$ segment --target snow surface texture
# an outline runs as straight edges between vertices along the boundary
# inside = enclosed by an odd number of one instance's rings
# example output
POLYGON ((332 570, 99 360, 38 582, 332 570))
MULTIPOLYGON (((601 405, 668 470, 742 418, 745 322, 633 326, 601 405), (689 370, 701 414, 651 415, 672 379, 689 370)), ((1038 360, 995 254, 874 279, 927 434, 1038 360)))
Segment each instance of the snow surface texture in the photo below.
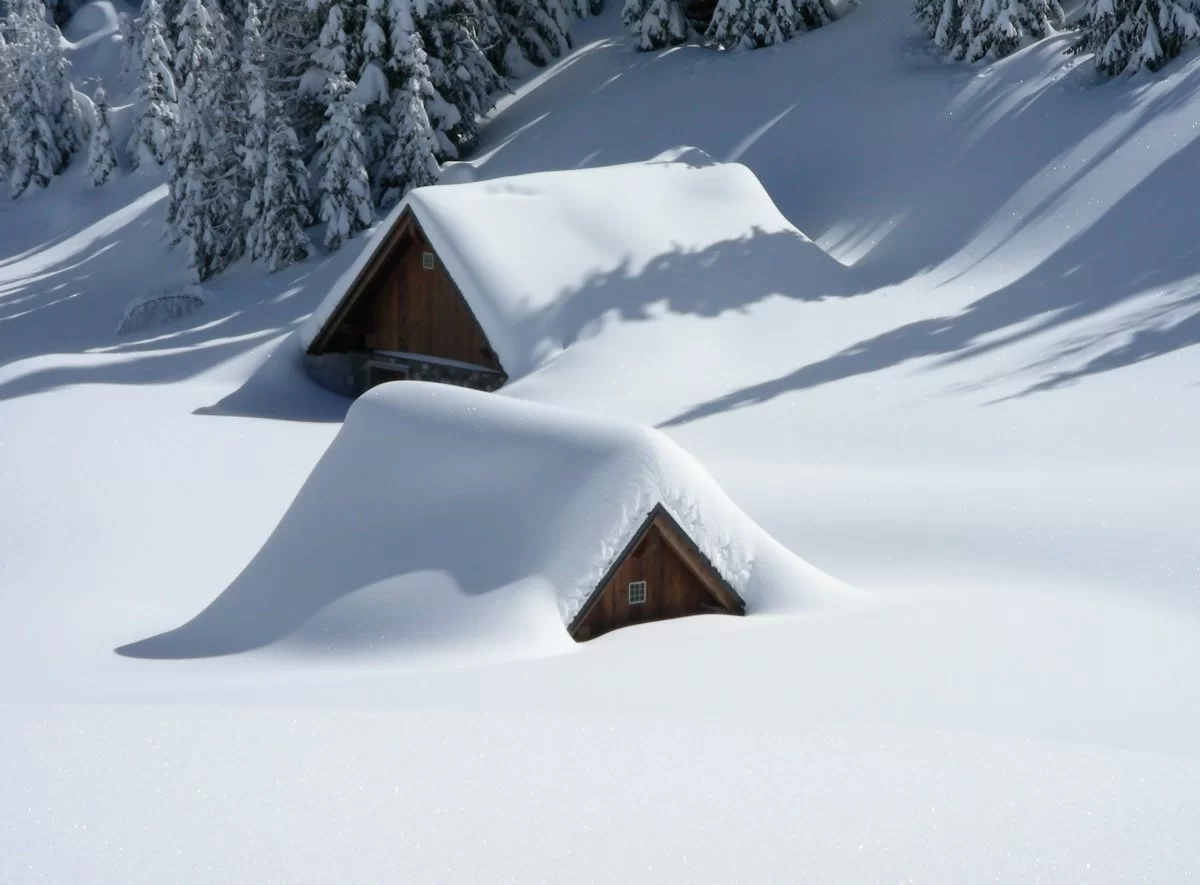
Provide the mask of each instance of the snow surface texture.
POLYGON ((389 619, 404 627, 393 640, 401 647, 459 651, 489 644, 517 657, 570 648, 566 627, 650 511, 661 502, 753 612, 801 611, 850 593, 770 539, 728 500, 700 465, 660 432, 630 424, 442 385, 406 381, 377 387, 355 403, 342 430, 259 555, 215 602, 185 627, 122 650, 127 655, 154 657, 197 657, 251 650, 281 639, 315 618, 333 602, 369 586, 378 604, 391 608, 389 619), (429 580, 438 571, 447 580, 429 580))
POLYGON ((406 208, 411 208, 452 278, 463 292, 511 380, 522 377, 569 346, 595 314, 597 303, 623 314, 660 299, 707 305, 716 312, 732 304, 749 282, 770 273, 773 280, 789 280, 808 297, 817 299, 841 291, 840 267, 782 216, 751 171, 741 164, 718 164, 697 148, 676 148, 648 162, 526 175, 488 181, 417 188, 378 226, 358 257, 302 329, 302 343, 307 347, 340 303, 350 285, 406 208), (706 263, 703 271, 655 292, 655 270, 722 251, 727 259, 706 263))
MULTIPOLYGON (((394 582, 339 597, 283 639, 249 653, 199 660, 139 660, 112 650, 181 625, 211 604, 258 555, 335 437, 349 405, 305 378, 291 337, 354 259, 358 243, 272 274, 240 264, 210 283, 206 307, 170 326, 118 338, 113 329, 132 298, 187 281, 181 257, 162 245, 163 188, 153 169, 90 188, 82 165, 0 209, 0 801, 0 881, 17 885, 255 882, 818 882, 1193 883, 1200 880, 1200 601, 1197 240, 1200 54, 1186 54, 1161 74, 1101 83, 1087 58, 1065 58, 1066 34, 980 68, 942 63, 915 28, 906 3, 880 0, 776 50, 721 56, 694 49, 635 54, 611 8, 577 28, 577 51, 504 98, 475 157, 446 171, 456 181, 647 160, 680 143, 749 167, 783 214, 843 264, 848 294, 809 299, 798 281, 761 276, 714 306, 688 300, 683 281, 731 258, 722 248, 649 269, 642 304, 615 304, 595 290, 593 313, 566 349, 502 393, 659 427, 694 456, 756 524, 820 569, 875 594, 876 604, 639 625, 557 653, 504 662, 471 630, 426 658, 396 611, 394 582)), ((563 631, 551 601, 517 612, 498 591, 467 600, 442 569, 413 576, 459 620, 563 631)), ((103 76, 118 146, 128 134, 129 90, 112 35, 87 42, 68 28, 76 80, 88 95, 103 76)))

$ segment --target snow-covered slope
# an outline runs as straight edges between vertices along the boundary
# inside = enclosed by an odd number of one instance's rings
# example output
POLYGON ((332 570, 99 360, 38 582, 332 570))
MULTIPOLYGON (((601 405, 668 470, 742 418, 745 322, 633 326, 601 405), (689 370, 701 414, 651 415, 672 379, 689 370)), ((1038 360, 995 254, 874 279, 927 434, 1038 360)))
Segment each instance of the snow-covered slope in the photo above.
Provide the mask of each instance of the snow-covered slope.
MULTIPOLYGON (((183 259, 161 243, 162 193, 154 175, 123 175, 100 192, 85 188, 80 168, 0 210, 0 720, 0 882, 414 881, 819 881, 1194 882, 1198 876, 1200 638, 1196 387, 1200 372, 1195 206, 1200 204, 1195 52, 1157 75, 1100 83, 1058 36, 984 68, 941 63, 914 34, 906 4, 875 0, 833 25, 774 50, 721 56, 696 49, 634 54, 611 10, 580 28, 576 52, 506 97, 475 157, 449 171, 456 182, 648 160, 679 144, 749 167, 785 218, 846 266, 842 292, 816 299, 769 267, 716 304, 688 298, 688 284, 737 261, 721 248, 602 277, 563 352, 495 399, 546 403, 658 427, 693 456, 755 524, 813 565, 872 594, 875 604, 644 625, 554 655, 483 646, 471 620, 515 638, 562 625, 551 604, 512 609, 502 591, 467 600, 453 582, 454 561, 409 577, 438 592, 451 629, 428 657, 388 581, 331 600, 279 641, 247 653, 202 660, 143 660, 112 651, 182 625, 241 582, 336 435, 348 405, 313 386, 298 368, 294 333, 355 258, 356 245, 272 275, 242 265, 207 286, 204 309, 171 325, 120 337, 114 331, 129 302, 184 282, 183 259)), ((79 79, 123 100, 115 42, 68 31, 79 79)))

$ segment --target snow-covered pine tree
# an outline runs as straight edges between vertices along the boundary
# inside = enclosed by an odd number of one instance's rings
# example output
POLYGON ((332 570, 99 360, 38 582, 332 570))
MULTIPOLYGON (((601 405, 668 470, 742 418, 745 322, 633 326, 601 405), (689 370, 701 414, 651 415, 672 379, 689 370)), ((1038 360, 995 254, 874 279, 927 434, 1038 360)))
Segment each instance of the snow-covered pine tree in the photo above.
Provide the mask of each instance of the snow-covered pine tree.
POLYGON ((635 40, 639 50, 648 51, 686 42, 689 35, 689 24, 679 0, 626 0, 621 13, 623 24, 635 40))
POLYGON ((173 143, 178 122, 177 91, 171 68, 171 55, 166 44, 166 30, 162 9, 157 0, 143 0, 140 22, 142 31, 139 48, 138 74, 139 80, 135 104, 135 121, 128 148, 134 168, 149 162, 161 165, 166 163, 173 149, 173 143))
POLYGON ((82 144, 83 120, 70 77, 68 64, 61 51, 61 36, 56 28, 47 22, 45 7, 40 0, 17 0, 11 4, 7 21, 6 55, 15 62, 10 61, 7 134, 4 150, 10 170, 10 181, 14 196, 19 196, 32 183, 44 188, 52 176, 62 171, 82 144))
POLYGON ((437 149, 434 129, 426 110, 427 95, 436 94, 430 82, 430 73, 420 36, 404 26, 412 24, 411 20, 398 15, 393 21, 392 36, 393 45, 391 66, 401 85, 392 91, 389 123, 394 133, 381 183, 383 188, 383 204, 389 205, 397 201, 411 189, 434 183, 441 172, 436 159, 437 149))
POLYGON ((204 0, 184 0, 174 21, 176 33, 173 71, 176 84, 186 84, 189 76, 199 68, 211 65, 215 45, 212 11, 204 0))
POLYGON ((326 121, 317 136, 319 146, 318 161, 323 170, 319 184, 320 220, 327 224, 325 244, 329 249, 337 249, 348 238, 369 226, 373 219, 369 177, 364 165, 360 128, 361 110, 356 100, 352 85, 343 71, 330 75, 325 87, 326 121))
POLYGON ((975 62, 987 57, 999 58, 1014 52, 1025 40, 1046 38, 1063 21, 1064 15, 1058 0, 914 0, 913 13, 936 45, 952 57, 975 62))
POLYGON ((55 135, 48 108, 52 103, 49 98, 38 57, 30 52, 19 54, 14 87, 10 97, 7 148, 12 196, 17 198, 32 184, 45 188, 53 177, 60 153, 55 142, 55 135))
POLYGON ((798 27, 808 30, 813 30, 831 22, 835 18, 834 7, 830 0, 795 0, 798 22, 798 27))
MULTIPOLYGON (((201 212, 200 201, 208 199, 204 187, 204 166, 209 152, 211 139, 204 107, 207 90, 211 87, 214 44, 210 11, 203 0, 184 0, 173 22, 176 34, 173 68, 175 81, 179 85, 177 146, 173 153, 168 174, 168 198, 166 210, 166 223, 169 241, 174 245, 186 238, 193 240, 192 253, 201 247, 194 244, 211 240, 207 235, 196 239, 193 232, 202 226, 194 220, 201 212)), ((206 270, 211 262, 206 258, 201 263, 206 270)))
MULTIPOLYGON (((62 51, 62 36, 57 26, 47 25, 43 19, 37 22, 37 30, 41 33, 38 42, 42 71, 50 104, 50 121, 54 135, 57 154, 55 173, 59 173, 65 169, 74 154, 83 147, 86 129, 83 115, 77 99, 70 72, 70 65, 62 51)), ((40 0, 32 5, 41 18, 40 0)))
POLYGON ((751 49, 773 45, 792 39, 800 16, 793 0, 718 0, 708 31, 708 37, 722 47, 751 49))
POLYGON ((1156 71, 1179 54, 1189 41, 1200 39, 1200 25, 1195 7, 1179 0, 1089 0, 1079 25, 1080 37, 1069 51, 1074 53, 1093 52, 1096 68, 1110 76, 1135 72, 1143 68, 1156 71))
POLYGON ((432 129, 421 98, 418 83, 415 78, 393 92, 393 123, 396 129, 396 135, 388 160, 387 189, 384 200, 385 204, 393 204, 412 189, 436 183, 440 170, 436 159, 432 129))
POLYGON ((118 25, 118 33, 121 39, 121 66, 122 74, 127 74, 133 69, 138 55, 137 42, 131 16, 125 12, 120 12, 117 17, 118 25))
POLYGON ((110 109, 103 86, 97 86, 93 99, 94 111, 94 121, 89 145, 88 166, 87 171, 88 177, 93 186, 98 187, 106 183, 117 166, 110 124, 110 109))
POLYGON ((221 213, 221 234, 219 242, 218 269, 225 269, 244 253, 245 225, 242 212, 251 186, 242 166, 241 147, 245 144, 247 125, 247 95, 241 78, 239 54, 229 20, 217 7, 212 14, 214 50, 213 57, 213 81, 205 110, 212 139, 207 172, 212 191, 211 198, 221 213))
POLYGON ((603 10, 604 4, 604 0, 569 0, 568 6, 569 10, 575 17, 580 19, 597 15, 603 10))
POLYGON ((11 97, 15 88, 16 76, 16 55, 10 48, 4 33, 4 27, 0 23, 0 97, 0 133, 0 180, 7 180, 11 170, 11 159, 9 151, 9 122, 11 110, 10 105, 11 97))
POLYGON ((204 73, 203 66, 197 65, 184 84, 180 93, 179 145, 177 154, 172 161, 169 186, 168 220, 172 242, 184 242, 188 249, 188 264, 200 282, 218 272, 219 236, 219 221, 216 217, 208 186, 206 164, 210 135, 205 124, 201 95, 204 73))
POLYGON ((266 114, 270 127, 266 177, 263 184, 263 219, 260 232, 256 239, 256 260, 265 260, 271 272, 309 256, 312 247, 304 228, 313 222, 309 210, 308 173, 302 158, 296 135, 287 118, 283 103, 277 96, 267 93, 266 114))
POLYGON ((478 136, 478 120, 494 106, 493 95, 506 89, 506 84, 482 48, 485 43, 501 40, 499 23, 482 0, 423 0, 415 5, 409 0, 389 0, 389 16, 394 30, 414 31, 420 38, 429 72, 429 83, 433 93, 423 86, 426 109, 439 135, 438 154, 445 157, 455 157, 474 144, 478 136), (457 114, 447 113, 441 101, 451 104, 457 114))
POLYGON ((914 15, 924 27, 929 37, 940 49, 952 55, 959 44, 959 36, 962 32, 963 0, 914 0, 914 15))
POLYGON ((267 84, 261 32, 257 6, 253 0, 247 4, 243 37, 241 73, 247 89, 247 123, 245 140, 240 149, 243 178, 247 192, 242 214, 245 224, 245 249, 253 261, 261 257, 261 234, 265 218, 264 191, 267 172, 269 132, 267 84))
POLYGON ((989 56, 999 58, 1011 54, 1026 38, 1038 39, 1048 36, 1055 25, 1063 23, 1063 11, 1057 0, 969 0, 961 29, 963 48, 962 56, 971 63, 989 56))
POLYGON ((343 73, 352 83, 357 79, 362 63, 362 32, 365 21, 365 4, 360 0, 310 0, 310 7, 315 6, 321 25, 316 44, 312 52, 312 63, 328 75, 343 73))
POLYGON ((492 55, 493 65, 506 73, 511 73, 507 60, 514 51, 532 63, 543 66, 566 53, 572 46, 570 19, 564 0, 496 0, 495 7, 502 35, 492 55))
POLYGON ((202 0, 186 0, 178 18, 180 47, 176 63, 189 73, 180 91, 178 151, 170 166, 167 224, 173 242, 185 241, 189 251, 189 266, 201 282, 224 269, 242 253, 243 241, 241 178, 237 148, 241 142, 242 117, 237 82, 237 58, 222 13, 202 0))
POLYGON ((225 18, 231 34, 240 34, 244 32, 245 21, 250 0, 218 0, 217 5, 225 18))
POLYGON ((388 68, 389 44, 386 15, 386 0, 367 0, 361 35, 360 51, 364 60, 356 87, 356 99, 361 108, 361 130, 365 165, 371 178, 373 194, 377 202, 382 192, 381 184, 388 152, 395 133, 390 121, 390 94, 392 86, 388 68))
POLYGON ((282 100, 287 115, 295 130, 306 159, 310 158, 315 146, 315 134, 323 122, 323 108, 318 99, 324 79, 323 73, 314 88, 305 88, 303 83, 306 72, 312 67, 311 52, 319 34, 318 18, 304 0, 271 0, 260 11, 267 82, 271 92, 282 100))

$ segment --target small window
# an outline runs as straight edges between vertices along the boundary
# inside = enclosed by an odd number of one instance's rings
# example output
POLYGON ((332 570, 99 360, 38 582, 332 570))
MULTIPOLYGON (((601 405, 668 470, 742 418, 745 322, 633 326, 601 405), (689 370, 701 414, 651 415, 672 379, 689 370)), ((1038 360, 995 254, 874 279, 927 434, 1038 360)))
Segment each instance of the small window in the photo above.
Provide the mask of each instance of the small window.
POLYGON ((432 270, 435 266, 435 257, 433 252, 425 251, 422 255, 422 267, 426 270, 432 270))
POLYGON ((642 604, 646 602, 647 585, 645 581, 631 582, 628 586, 628 598, 629 604, 642 604))

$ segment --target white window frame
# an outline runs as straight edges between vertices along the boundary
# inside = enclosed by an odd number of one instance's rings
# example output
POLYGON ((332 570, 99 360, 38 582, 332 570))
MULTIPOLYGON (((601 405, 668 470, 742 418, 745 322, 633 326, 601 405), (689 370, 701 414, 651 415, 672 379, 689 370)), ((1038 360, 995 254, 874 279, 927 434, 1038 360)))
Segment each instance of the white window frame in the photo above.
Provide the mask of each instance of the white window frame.
POLYGON ((435 256, 433 252, 429 251, 423 251, 422 258, 422 266, 424 270, 431 270, 435 268, 435 256))
POLYGON ((647 582, 643 580, 639 581, 630 582, 628 586, 628 604, 635 605, 645 604, 647 597, 647 582))

